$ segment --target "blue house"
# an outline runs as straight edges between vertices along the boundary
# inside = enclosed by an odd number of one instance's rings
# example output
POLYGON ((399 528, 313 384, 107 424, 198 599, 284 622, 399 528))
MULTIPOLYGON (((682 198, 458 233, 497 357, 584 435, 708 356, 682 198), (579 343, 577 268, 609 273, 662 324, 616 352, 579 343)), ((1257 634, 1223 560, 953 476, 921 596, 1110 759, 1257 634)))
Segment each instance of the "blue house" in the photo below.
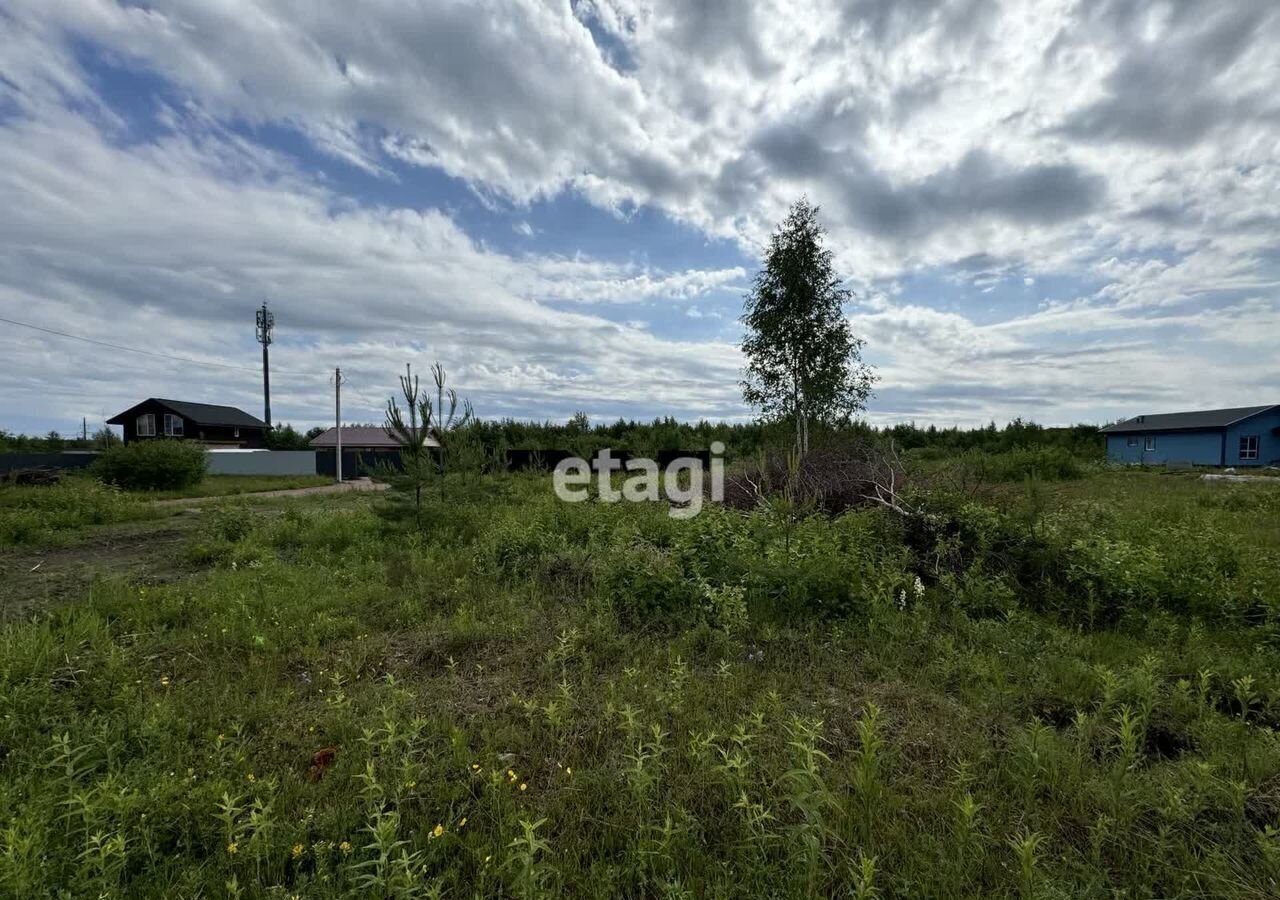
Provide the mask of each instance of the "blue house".
POLYGON ((1183 463, 1214 466, 1256 466, 1280 463, 1280 404, 1215 410, 1145 415, 1122 421, 1101 429, 1106 439, 1108 461, 1120 463, 1149 464, 1183 463))

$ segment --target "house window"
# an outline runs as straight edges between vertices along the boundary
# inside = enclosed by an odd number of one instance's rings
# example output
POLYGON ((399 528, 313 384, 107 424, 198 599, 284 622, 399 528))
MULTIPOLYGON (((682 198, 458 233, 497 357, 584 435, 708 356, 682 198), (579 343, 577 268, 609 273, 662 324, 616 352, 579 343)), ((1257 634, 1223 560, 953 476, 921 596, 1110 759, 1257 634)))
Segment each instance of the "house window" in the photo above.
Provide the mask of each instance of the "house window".
POLYGON ((155 415, 150 413, 138 416, 136 420, 136 432, 138 437, 155 436, 156 432, 155 427, 155 415))
POLYGON ((1144 451, 1148 452, 1156 450, 1156 436, 1147 436, 1144 440, 1144 451))
POLYGON ((164 431, 165 435, 179 437, 183 436, 183 420, 180 416, 166 413, 164 416, 164 431))
POLYGON ((1136 436, 1132 436, 1127 439, 1127 447, 1138 447, 1138 440, 1136 436))
POLYGON ((1255 435, 1251 436, 1241 436, 1239 440, 1239 458, 1241 461, 1250 460, 1257 460, 1259 451, 1259 437, 1255 435))

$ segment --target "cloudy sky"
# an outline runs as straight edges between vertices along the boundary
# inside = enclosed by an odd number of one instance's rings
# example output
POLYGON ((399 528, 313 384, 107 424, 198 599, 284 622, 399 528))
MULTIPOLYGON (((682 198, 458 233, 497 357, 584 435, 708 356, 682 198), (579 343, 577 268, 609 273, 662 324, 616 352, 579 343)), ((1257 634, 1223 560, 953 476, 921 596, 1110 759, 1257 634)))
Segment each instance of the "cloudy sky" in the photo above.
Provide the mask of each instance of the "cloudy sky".
POLYGON ((1270 0, 848 0, 435 0, 320 3, 315 0, 0 0, 0 317, 156 354, 125 353, 0 321, 0 428, 71 431, 153 395, 262 408, 253 311, 266 298, 278 317, 272 377, 274 418, 308 426, 329 420, 333 366, 347 373, 349 418, 372 421, 406 361, 422 368, 439 358, 482 416, 745 417, 738 391, 741 300, 770 231, 800 194, 819 204, 842 275, 857 296, 847 312, 881 378, 869 419, 968 424, 1021 416, 1048 423, 1099 421, 1138 412, 1280 401, 1280 5, 1270 0))

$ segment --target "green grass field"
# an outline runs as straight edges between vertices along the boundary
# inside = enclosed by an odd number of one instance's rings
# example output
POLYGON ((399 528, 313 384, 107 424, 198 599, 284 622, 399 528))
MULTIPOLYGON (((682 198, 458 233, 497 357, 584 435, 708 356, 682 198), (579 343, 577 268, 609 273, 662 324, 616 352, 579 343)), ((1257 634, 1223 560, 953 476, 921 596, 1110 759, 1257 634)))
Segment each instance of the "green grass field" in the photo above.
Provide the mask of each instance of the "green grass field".
MULTIPOLYGON (((387 498, 358 495, 218 504, 190 517, 181 542, 155 551, 186 560, 187 574, 145 583, 118 571, 68 600, 8 621, 0 635, 0 894, 16 897, 769 897, 1275 897, 1280 890, 1280 490, 1134 472, 1102 472, 1054 483, 1005 484, 973 496, 929 495, 930 519, 912 525, 881 509, 857 509, 835 518, 710 510, 687 522, 670 518, 662 505, 557 502, 546 479, 519 476, 450 486, 443 504, 432 490, 418 529, 387 498)), ((121 528, 108 517, 73 534, 88 541, 121 528)))
POLYGON ((228 496, 319 486, 332 483, 332 479, 322 476, 245 476, 211 475, 189 488, 165 491, 126 491, 102 484, 90 476, 82 474, 63 475, 62 484, 50 487, 24 487, 0 486, 0 547, 16 545, 57 545, 74 541, 79 532, 99 526, 160 517, 168 513, 154 506, 148 501, 228 496))
POLYGON ((73 538, 75 533, 88 528, 143 519, 159 514, 138 496, 102 484, 87 475, 64 476, 61 483, 53 486, 23 487, 0 485, 0 546, 63 543, 73 538))

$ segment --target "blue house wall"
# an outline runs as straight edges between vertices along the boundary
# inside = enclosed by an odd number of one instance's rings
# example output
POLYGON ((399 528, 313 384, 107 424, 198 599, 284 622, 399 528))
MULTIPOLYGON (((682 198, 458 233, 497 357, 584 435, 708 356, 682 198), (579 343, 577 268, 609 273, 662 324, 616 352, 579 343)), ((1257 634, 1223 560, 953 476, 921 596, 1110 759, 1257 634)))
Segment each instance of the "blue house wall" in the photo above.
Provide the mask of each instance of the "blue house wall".
POLYGON ((1106 435, 1106 453, 1108 461, 1115 463, 1137 464, 1142 462, 1142 438, 1138 435, 1129 436, 1123 435, 1106 435), (1129 445, 1131 439, 1133 444, 1129 445))
POLYGON ((1280 419, 1280 409, 1246 419, 1223 429, 1187 432, 1153 432, 1149 434, 1106 434, 1107 457, 1110 462, 1135 464, 1162 465, 1168 463, 1187 463, 1210 466, 1247 466, 1280 464, 1280 419), (1259 457, 1255 460, 1240 460, 1240 439, 1244 436, 1258 436, 1259 457), (1148 437, 1155 437, 1155 449, 1145 450, 1148 437))
POLYGON ((1267 465, 1280 462, 1280 435, 1275 434, 1275 429, 1280 428, 1280 409, 1253 417, 1228 427, 1226 431, 1226 465, 1236 466, 1267 465), (1257 460, 1241 461, 1239 457, 1240 441, 1241 436, 1257 436, 1259 440, 1259 451, 1257 460))
POLYGON ((1158 465, 1169 463, 1189 463, 1197 465, 1220 465, 1222 456, 1222 434, 1219 430, 1198 432, 1174 432, 1168 433, 1107 435, 1107 457, 1112 462, 1158 465), (1144 449, 1148 437, 1155 437, 1155 447, 1151 450, 1144 449))

